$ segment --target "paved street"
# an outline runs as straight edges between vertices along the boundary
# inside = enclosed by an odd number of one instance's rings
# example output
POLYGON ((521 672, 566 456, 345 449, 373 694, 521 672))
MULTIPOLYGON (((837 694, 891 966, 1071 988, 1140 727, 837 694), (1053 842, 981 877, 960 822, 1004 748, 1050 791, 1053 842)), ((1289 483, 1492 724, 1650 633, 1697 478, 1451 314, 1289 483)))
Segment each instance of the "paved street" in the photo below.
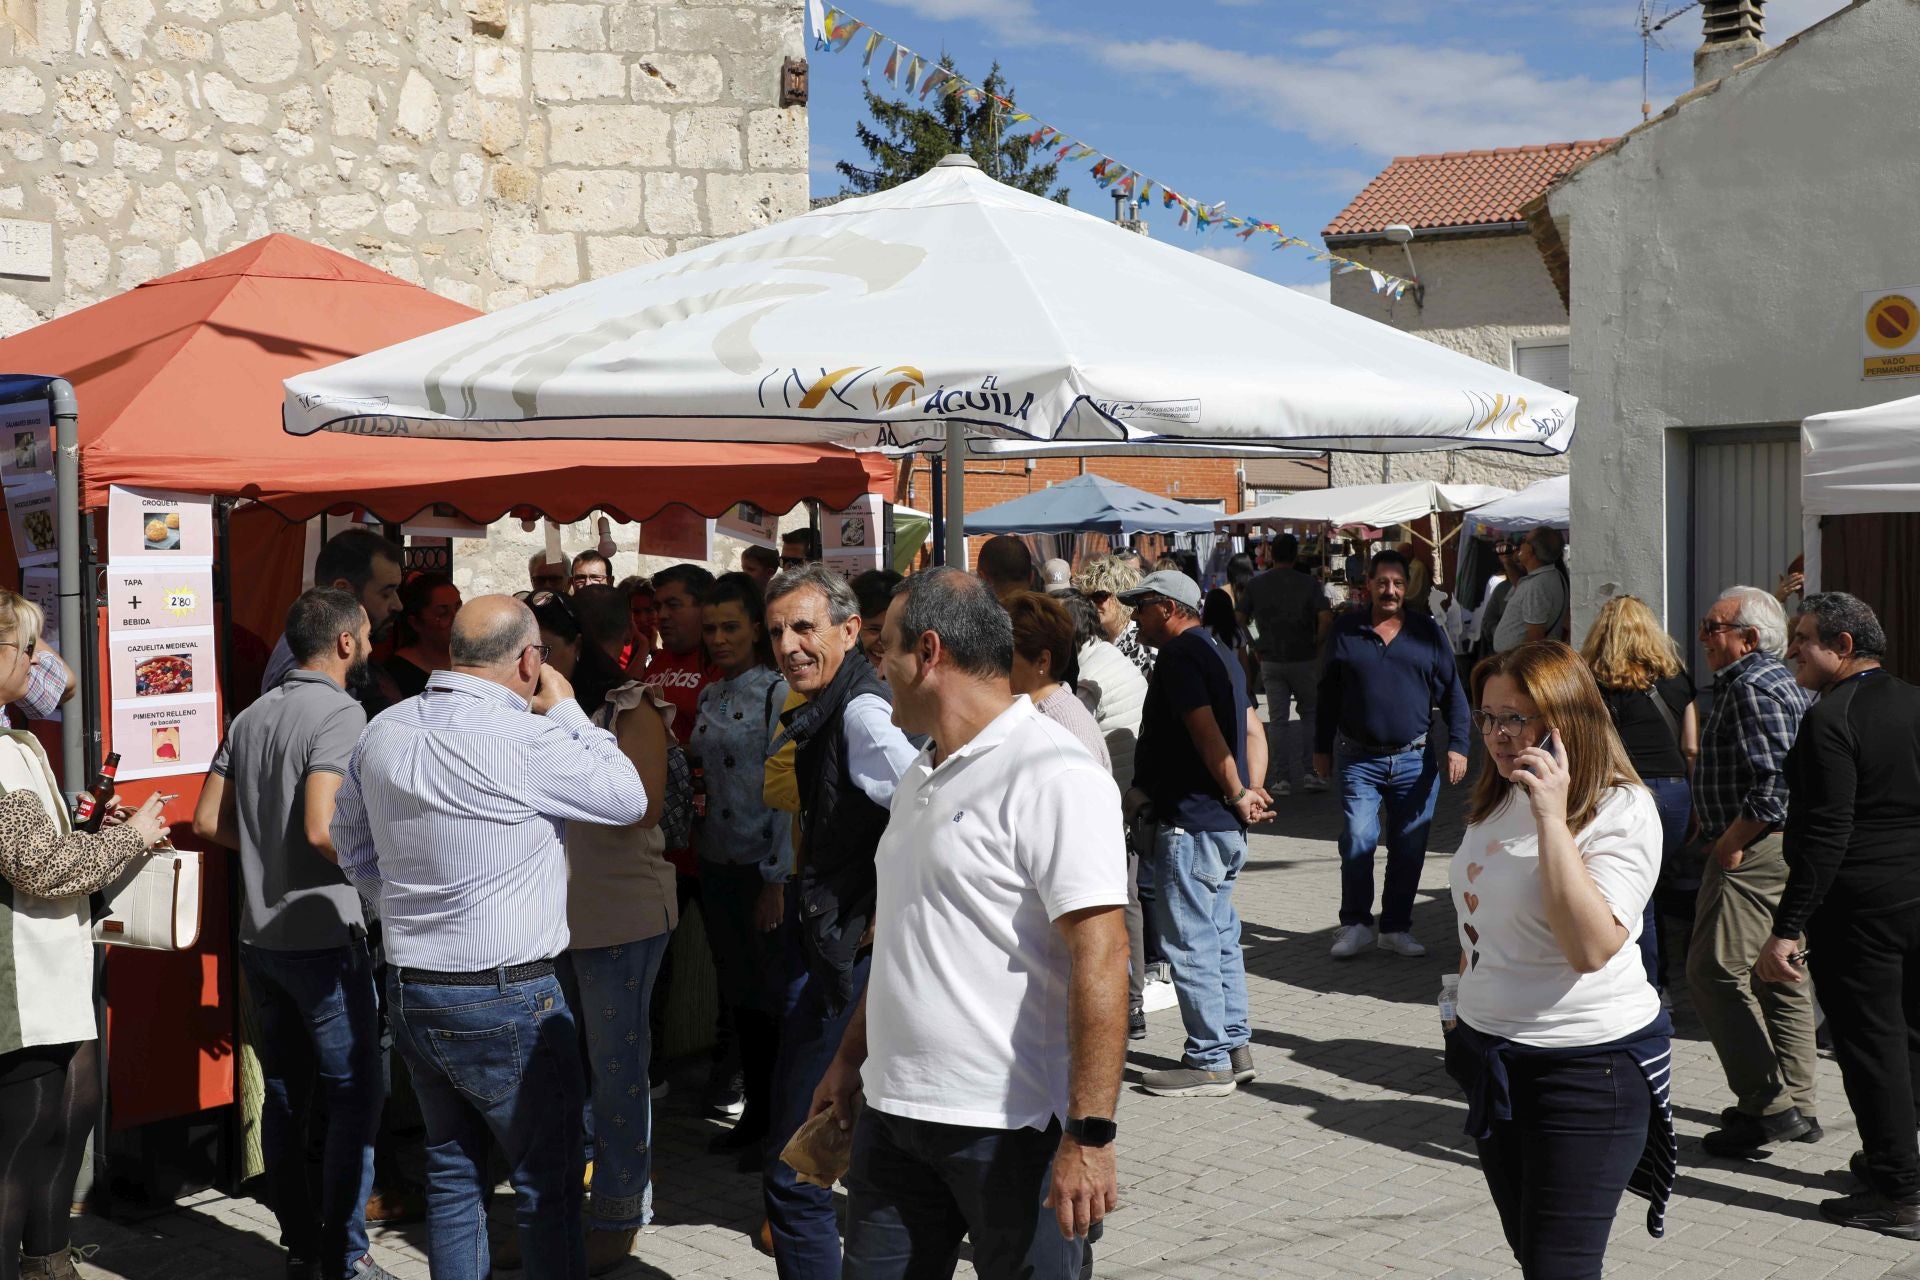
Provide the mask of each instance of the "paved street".
MULTIPOLYGON (((1491 1277, 1515 1274, 1469 1143, 1460 1133, 1464 1110, 1443 1070, 1434 998, 1450 947, 1451 911, 1445 899, 1445 857, 1458 841, 1459 792, 1444 807, 1414 929, 1434 953, 1420 962, 1374 953, 1340 964, 1327 957, 1337 885, 1334 805, 1326 796, 1286 799, 1273 833, 1257 836, 1239 896, 1248 950, 1259 1082, 1226 1099, 1157 1099, 1127 1087, 1120 1108, 1123 1207, 1110 1222, 1096 1272, 1103 1277, 1491 1277)), ((1734 1164, 1704 1156, 1697 1142, 1727 1098, 1712 1052, 1682 1001, 1675 1077, 1683 1168, 1665 1240, 1647 1238, 1642 1203, 1628 1198, 1616 1224, 1608 1274, 1633 1278, 1920 1277, 1920 1246, 1825 1224, 1814 1203, 1845 1190, 1844 1163, 1858 1144, 1832 1061, 1821 1062, 1823 1144, 1790 1146, 1765 1162, 1734 1164)), ((772 1277, 772 1263, 752 1251, 745 1233, 760 1222, 757 1183, 703 1150, 715 1127, 691 1113, 692 1079, 662 1105, 657 1220, 618 1277, 772 1277)), ((82 1275, 140 1280, 280 1277, 271 1216, 256 1202, 209 1196, 137 1224, 86 1223, 81 1237, 103 1244, 82 1275)), ((1150 1036, 1130 1057, 1130 1075, 1176 1061, 1181 1040, 1177 1010, 1152 1014, 1150 1036)), ((424 1227, 378 1235, 378 1257, 402 1280, 425 1279, 424 1227)))

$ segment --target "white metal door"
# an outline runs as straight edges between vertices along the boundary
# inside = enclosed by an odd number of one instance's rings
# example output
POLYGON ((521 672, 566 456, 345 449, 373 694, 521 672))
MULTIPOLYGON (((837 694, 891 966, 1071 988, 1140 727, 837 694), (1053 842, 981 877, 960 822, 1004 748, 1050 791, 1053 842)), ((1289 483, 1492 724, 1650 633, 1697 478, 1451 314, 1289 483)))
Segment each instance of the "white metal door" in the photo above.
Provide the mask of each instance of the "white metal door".
POLYGON ((1771 591, 1790 562, 1801 552, 1800 454, 1797 429, 1788 427, 1753 431, 1701 433, 1692 441, 1692 543, 1689 561, 1691 613, 1681 634, 1690 635, 1697 684, 1705 690, 1713 680, 1697 640, 1697 623, 1719 594, 1732 585, 1750 585, 1771 591))

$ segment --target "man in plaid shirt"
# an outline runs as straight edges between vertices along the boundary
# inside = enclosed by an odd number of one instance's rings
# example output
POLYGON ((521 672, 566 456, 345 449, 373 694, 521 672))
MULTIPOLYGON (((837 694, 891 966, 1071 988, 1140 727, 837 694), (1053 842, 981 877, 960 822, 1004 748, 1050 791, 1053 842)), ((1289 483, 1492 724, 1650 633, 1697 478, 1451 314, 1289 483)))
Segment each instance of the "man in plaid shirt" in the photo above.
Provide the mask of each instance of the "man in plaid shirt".
POLYGON ((1773 916, 1788 881, 1781 834, 1788 806, 1783 764, 1811 699, 1780 660, 1788 637, 1784 612, 1771 593, 1741 585, 1723 593, 1700 624, 1700 640, 1716 676, 1712 709, 1704 725, 1694 784, 1694 810, 1706 856, 1687 968, 1692 994, 1738 1103, 1722 1113, 1722 1127, 1706 1135, 1701 1145, 1715 1155, 1747 1157, 1782 1141, 1815 1142, 1823 1136, 1815 1114, 1815 1019, 1811 983, 1775 984, 1754 981, 1752 969, 1771 932, 1773 916))

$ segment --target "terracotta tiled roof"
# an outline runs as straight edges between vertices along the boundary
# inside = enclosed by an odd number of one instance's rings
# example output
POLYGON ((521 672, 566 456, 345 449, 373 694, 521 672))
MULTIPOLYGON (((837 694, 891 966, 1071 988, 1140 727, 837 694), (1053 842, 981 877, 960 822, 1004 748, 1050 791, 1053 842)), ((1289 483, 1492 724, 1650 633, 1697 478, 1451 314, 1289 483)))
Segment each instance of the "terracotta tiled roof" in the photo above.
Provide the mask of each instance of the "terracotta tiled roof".
POLYGON ((1417 229, 1470 227, 1523 221, 1522 208, 1557 180, 1615 142, 1607 139, 1395 158, 1325 229, 1324 236, 1377 234, 1390 224, 1402 223, 1417 229))

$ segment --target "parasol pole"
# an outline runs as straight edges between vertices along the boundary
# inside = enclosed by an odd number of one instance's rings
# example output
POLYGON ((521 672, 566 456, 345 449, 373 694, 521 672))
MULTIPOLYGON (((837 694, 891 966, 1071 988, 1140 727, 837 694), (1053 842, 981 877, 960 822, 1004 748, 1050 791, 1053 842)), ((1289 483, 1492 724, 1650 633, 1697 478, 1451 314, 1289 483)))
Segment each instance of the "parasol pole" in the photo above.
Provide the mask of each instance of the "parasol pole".
POLYGON ((967 557, 965 519, 964 472, 966 456, 966 431, 963 425, 949 421, 946 425, 945 451, 946 467, 946 517, 945 528, 947 565, 963 569, 967 567, 967 557))
MULTIPOLYGON (((81 597, 81 522, 79 502, 79 445, 77 431, 77 400, 68 380, 55 378, 47 387, 54 429, 58 560, 57 594, 61 640, 73 657, 72 666, 80 680, 97 668, 98 659, 91 646, 83 644, 81 597)), ((86 765, 86 741, 90 719, 78 704, 61 715, 61 780, 70 804, 90 783, 86 765)))

